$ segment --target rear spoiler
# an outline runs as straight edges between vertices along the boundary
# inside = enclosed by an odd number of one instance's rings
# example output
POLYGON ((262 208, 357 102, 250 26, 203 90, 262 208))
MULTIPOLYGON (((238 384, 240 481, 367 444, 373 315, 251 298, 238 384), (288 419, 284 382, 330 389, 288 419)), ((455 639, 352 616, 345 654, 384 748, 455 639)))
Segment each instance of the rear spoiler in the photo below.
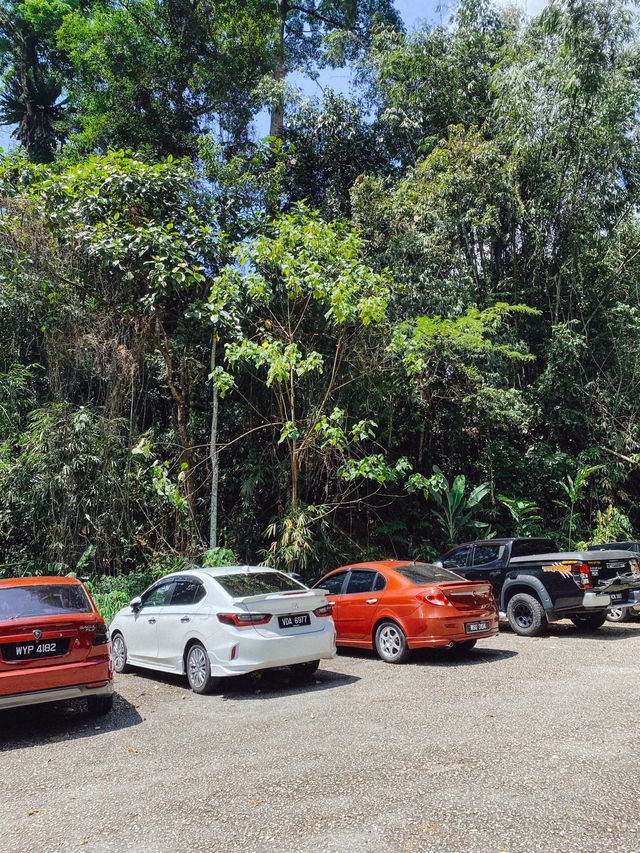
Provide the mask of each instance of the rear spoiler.
POLYGON ((240 604, 256 603, 275 599, 279 599, 291 596, 296 598, 307 597, 314 597, 318 595, 326 596, 328 590, 320 589, 308 589, 298 591, 296 590, 261 594, 250 596, 241 596, 233 598, 233 604, 240 604))

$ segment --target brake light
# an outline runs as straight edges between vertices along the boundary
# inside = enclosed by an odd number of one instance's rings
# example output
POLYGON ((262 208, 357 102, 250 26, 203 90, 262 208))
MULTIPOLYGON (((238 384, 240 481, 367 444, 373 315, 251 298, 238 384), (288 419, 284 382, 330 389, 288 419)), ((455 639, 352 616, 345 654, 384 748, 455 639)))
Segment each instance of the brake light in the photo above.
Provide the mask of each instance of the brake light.
POLYGON ((322 606, 314 610, 313 612, 316 617, 327 617, 331 615, 333 606, 331 602, 327 604, 322 606))
POLYGON ((443 606, 450 604, 450 603, 446 596, 439 590, 434 589, 426 592, 422 592, 417 595, 418 598, 432 605, 443 606))
POLYGON ((90 633, 93 633, 90 643, 92 646, 103 645, 107 643, 109 638, 108 628, 104 622, 99 622, 97 623, 92 623, 80 626, 78 630, 81 634, 86 636, 90 633))
POLYGON ((107 643, 109 638, 109 633, 106 624, 102 623, 98 623, 96 626, 96 632, 94 636, 93 645, 102 645, 107 643))
POLYGON ((216 618, 223 624, 230 625, 236 627, 244 627, 267 624, 272 618, 272 614, 252 613, 218 613, 216 618))
POLYGON ((587 563, 573 563, 571 566, 571 573, 574 580, 580 589, 589 589, 593 587, 591 569, 587 563))

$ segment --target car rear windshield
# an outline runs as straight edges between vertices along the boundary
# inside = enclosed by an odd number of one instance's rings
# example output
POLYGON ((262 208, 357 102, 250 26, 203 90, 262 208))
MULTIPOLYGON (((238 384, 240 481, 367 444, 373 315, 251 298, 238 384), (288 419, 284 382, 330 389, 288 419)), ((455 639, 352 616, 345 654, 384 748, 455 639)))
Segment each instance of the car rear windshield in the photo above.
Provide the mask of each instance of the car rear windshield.
POLYGON ((74 584, 35 584, 0 588, 0 621, 22 618, 46 616, 75 613, 91 613, 92 609, 89 601, 82 587, 74 584))
POLYGON ((223 575, 215 577, 216 582, 220 584, 227 593, 234 597, 240 597, 281 592, 306 590, 306 588, 293 579, 277 572, 270 572, 266 571, 237 574, 223 575))
POLYGON ((557 544, 554 540, 540 539, 531 539, 515 540, 512 545, 511 557, 520 557, 533 556, 538 554, 553 553, 559 552, 557 544))
POLYGON ((461 580, 460 576, 446 569, 430 564, 414 563, 394 567, 393 570, 407 579, 414 584, 421 585, 428 583, 434 583, 461 580))

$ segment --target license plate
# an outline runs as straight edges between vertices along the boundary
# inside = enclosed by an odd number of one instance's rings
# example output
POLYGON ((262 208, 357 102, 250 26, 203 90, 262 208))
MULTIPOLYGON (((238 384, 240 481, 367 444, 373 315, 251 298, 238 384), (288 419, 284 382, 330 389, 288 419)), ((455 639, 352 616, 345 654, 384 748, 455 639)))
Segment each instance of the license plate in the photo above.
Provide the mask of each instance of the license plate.
POLYGON ((30 660, 60 656, 65 655, 68 649, 69 639, 57 639, 55 640, 35 640, 18 643, 4 644, 0 647, 2 652, 2 656, 5 661, 14 662, 24 660, 30 660))
POLYGON ((610 596, 612 604, 613 603, 619 603, 623 601, 624 599, 624 595, 622 594, 613 594, 610 596))
POLYGON ((486 621, 481 621, 477 622, 473 622, 465 623, 465 632, 469 634, 476 633, 484 631, 489 630, 490 623, 486 621))
POLYGON ((305 626, 310 625, 310 616, 307 612, 302 614, 293 614, 281 616, 278 617, 278 623, 280 628, 288 628, 305 626))

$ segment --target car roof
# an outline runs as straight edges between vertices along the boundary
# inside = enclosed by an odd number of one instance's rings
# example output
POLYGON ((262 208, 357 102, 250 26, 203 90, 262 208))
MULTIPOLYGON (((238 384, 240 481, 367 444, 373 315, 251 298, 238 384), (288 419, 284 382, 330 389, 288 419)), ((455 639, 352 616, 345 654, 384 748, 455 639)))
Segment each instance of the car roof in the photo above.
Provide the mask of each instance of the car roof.
POLYGON ((490 544, 505 545, 517 541, 555 541, 552 536, 547 537, 543 536, 538 536, 534 537, 511 537, 473 540, 457 544, 448 549, 447 553, 462 547, 473 546, 483 544, 490 544))
POLYGON ((80 584, 80 579, 63 576, 26 576, 22 577, 0 579, 0 587, 6 587, 30 585, 59 585, 80 584))
POLYGON ((396 560, 386 559, 388 560, 368 561, 362 561, 342 566, 325 573, 327 575, 336 571, 345 571, 356 568, 362 568, 376 570, 386 569, 391 570, 400 566, 404 566, 416 564, 429 565, 425 561, 405 559, 406 560, 396 560))
POLYGON ((190 576, 214 578, 234 574, 245 574, 271 572, 282 573, 277 570, 267 566, 260 566, 243 565, 239 566, 211 567, 202 567, 194 566, 187 569, 171 573, 158 579, 158 581, 170 578, 190 576))

